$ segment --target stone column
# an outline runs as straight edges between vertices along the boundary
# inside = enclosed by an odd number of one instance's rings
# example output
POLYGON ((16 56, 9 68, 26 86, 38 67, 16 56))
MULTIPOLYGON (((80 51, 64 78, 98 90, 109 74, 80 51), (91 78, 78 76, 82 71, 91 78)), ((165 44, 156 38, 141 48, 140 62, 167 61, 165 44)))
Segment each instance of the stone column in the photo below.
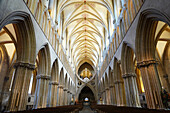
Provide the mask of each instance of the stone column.
POLYGON ((64 94, 63 89, 64 87, 61 85, 58 86, 59 90, 59 97, 58 98, 59 102, 59 106, 63 106, 64 104, 64 100, 63 102, 64 97, 63 92, 64 94))
POLYGON ((67 105, 70 105, 70 99, 71 101, 70 96, 70 91, 68 89, 67 94, 67 105))
POLYGON ((75 103, 75 95, 76 94, 72 93, 73 103, 75 103))
POLYGON ((98 94, 98 100, 97 104, 102 104, 102 93, 100 91, 98 94))
POLYGON ((101 92, 101 96, 102 100, 101 98, 101 103, 102 105, 104 100, 103 96, 103 92, 101 92))
POLYGON ((113 85, 109 86, 110 91, 110 95, 111 105, 113 105, 113 99, 114 101, 113 97, 114 99, 113 94, 113 85))
POLYGON ((140 107, 141 106, 140 103, 138 90, 136 80, 136 74, 134 73, 127 73, 123 75, 124 83, 125 87, 126 101, 127 106, 134 107, 140 107))
POLYGON ((50 95, 49 106, 51 107, 55 107, 57 104, 57 91, 58 85, 59 85, 57 81, 51 81, 50 84, 51 88, 50 95))
POLYGON ((32 72, 35 68, 35 65, 33 64, 21 62, 18 62, 14 64, 15 72, 13 84, 10 98, 9 105, 9 109, 10 111, 14 111, 25 110, 26 108, 28 93, 30 81, 32 73, 32 72))
POLYGON ((67 93, 68 89, 66 88, 63 89, 64 93, 64 100, 63 98, 64 102, 64 105, 68 105, 67 93))
POLYGON ((110 88, 110 95, 111 103, 112 105, 116 105, 116 101, 115 92, 115 87, 116 86, 112 85, 108 88, 110 88))
POLYGON ((37 81, 36 86, 36 91, 34 99, 34 108, 33 106, 34 109, 39 108, 41 108, 46 107, 47 101, 47 97, 48 91, 49 81, 51 77, 50 75, 42 74, 36 76, 37 81))
POLYGON ((105 90, 106 92, 106 104, 109 105, 111 104, 110 91, 108 86, 105 90))
POLYGON ((121 81, 117 80, 116 82, 115 80, 115 85, 116 95, 117 105, 119 106, 123 106, 124 105, 124 101, 123 92, 124 89, 122 89, 123 87, 123 81, 121 81))
POLYGON ((72 92, 70 90, 70 104, 72 100, 72 92))
POLYGON ((157 70, 157 66, 156 68, 158 62, 154 60, 145 60, 147 61, 138 62, 137 65, 141 72, 141 74, 144 86, 146 99, 148 108, 153 109, 159 108, 163 108, 163 106, 161 96, 161 87, 159 78, 157 70))
POLYGON ((104 89, 102 93, 103 100, 103 104, 106 104, 106 91, 104 89))
POLYGON ((59 95, 60 97, 59 92, 59 84, 57 87, 57 106, 59 106, 59 95))

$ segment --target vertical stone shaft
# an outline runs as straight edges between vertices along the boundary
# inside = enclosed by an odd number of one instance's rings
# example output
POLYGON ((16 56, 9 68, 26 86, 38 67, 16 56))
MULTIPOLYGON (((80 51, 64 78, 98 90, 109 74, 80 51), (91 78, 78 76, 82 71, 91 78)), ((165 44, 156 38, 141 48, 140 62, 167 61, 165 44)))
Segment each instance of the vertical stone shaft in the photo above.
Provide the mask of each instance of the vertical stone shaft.
POLYGON ((103 94, 103 103, 106 104, 106 91, 104 89, 103 94))
POLYGON ((37 108, 41 108, 46 107, 47 101, 48 87, 49 85, 50 75, 40 74, 42 75, 37 75, 36 79, 37 77, 37 81, 36 90, 34 101, 34 108, 36 109, 37 108))
POLYGON ((15 63, 14 67, 16 68, 14 78, 14 82, 12 87, 11 98, 10 96, 9 110, 12 111, 24 110, 26 109, 27 99, 28 92, 29 88, 30 81, 32 73, 32 69, 33 70, 35 66, 31 64, 27 63, 17 62, 19 63, 15 63))
POLYGON ((120 106, 124 105, 123 91, 122 87, 123 89, 123 82, 121 81, 116 81, 115 83, 116 97, 117 101, 117 105, 120 106))
POLYGON ((110 93, 111 103, 112 105, 116 105, 116 101, 115 92, 115 86, 110 86, 110 93))
POLYGON ((51 87, 50 96, 50 101, 49 99, 50 103, 50 107, 55 107, 57 104, 57 91, 58 83, 55 81, 51 81, 53 82, 50 82, 51 87))
POLYGON ((64 105, 64 101, 63 100, 64 97, 63 92, 64 94, 63 90, 63 86, 61 85, 59 85, 59 98, 58 96, 59 100, 59 106, 63 106, 64 105))
POLYGON ((68 102, 67 95, 67 90, 69 89, 66 88, 62 91, 64 91, 64 100, 63 98, 64 102, 64 105, 68 105, 68 104, 67 100, 68 102))
POLYGON ((71 101, 70 96, 70 91, 68 89, 67 94, 67 105, 70 105, 70 99, 71 101))
POLYGON ((147 60, 149 61, 145 61, 138 63, 138 68, 140 69, 142 78, 144 84, 146 99, 148 107, 148 108, 153 109, 159 108, 163 108, 163 106, 161 96, 161 87, 158 75, 156 66, 157 64, 158 63, 154 60, 147 60))
POLYGON ((110 92, 109 88, 110 87, 106 88, 106 104, 109 105, 111 104, 110 92))
POLYGON ((139 96, 136 80, 136 74, 134 73, 128 73, 130 74, 125 74, 123 75, 125 87, 126 101, 127 106, 135 107, 139 107, 140 105, 139 96))

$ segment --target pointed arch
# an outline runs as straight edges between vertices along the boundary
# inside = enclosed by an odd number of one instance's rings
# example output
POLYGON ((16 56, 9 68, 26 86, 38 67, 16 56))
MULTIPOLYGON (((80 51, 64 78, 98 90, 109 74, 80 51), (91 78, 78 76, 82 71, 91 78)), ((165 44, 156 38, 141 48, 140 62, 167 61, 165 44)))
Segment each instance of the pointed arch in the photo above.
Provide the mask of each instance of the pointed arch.
POLYGON ((63 66, 60 71, 59 80, 59 84, 63 86, 64 88, 64 81, 65 83, 64 78, 64 71, 63 66))

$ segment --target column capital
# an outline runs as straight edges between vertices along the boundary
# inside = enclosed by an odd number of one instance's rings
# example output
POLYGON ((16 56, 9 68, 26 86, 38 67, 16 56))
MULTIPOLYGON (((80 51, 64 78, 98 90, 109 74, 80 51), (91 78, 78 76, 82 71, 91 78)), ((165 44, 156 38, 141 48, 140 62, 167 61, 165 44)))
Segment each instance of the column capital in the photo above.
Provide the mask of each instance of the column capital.
POLYGON ((37 75, 36 78, 37 79, 43 79, 50 80, 51 78, 51 76, 49 75, 43 74, 39 74, 41 75, 37 75))
POLYGON ((68 91, 67 89, 67 93, 70 93, 69 89, 68 91))
POLYGON ((139 68, 143 67, 147 67, 152 64, 158 64, 159 62, 153 59, 149 60, 142 61, 137 63, 137 67, 139 68))
POLYGON ((68 91, 68 88, 63 88, 63 91, 68 91))
POLYGON ((137 76, 136 73, 127 73, 122 75, 123 78, 136 77, 137 76))
POLYGON ((105 90, 109 90, 109 87, 106 87, 105 90))
POLYGON ((63 90, 64 86, 62 85, 58 85, 58 88, 62 88, 63 90))
POLYGON ((48 84, 53 85, 58 85, 60 84, 56 81, 52 81, 48 84))
POLYGON ((21 61, 17 61, 19 62, 14 63, 14 68, 21 67, 27 68, 31 70, 34 70, 35 68, 35 64, 27 63, 21 61))

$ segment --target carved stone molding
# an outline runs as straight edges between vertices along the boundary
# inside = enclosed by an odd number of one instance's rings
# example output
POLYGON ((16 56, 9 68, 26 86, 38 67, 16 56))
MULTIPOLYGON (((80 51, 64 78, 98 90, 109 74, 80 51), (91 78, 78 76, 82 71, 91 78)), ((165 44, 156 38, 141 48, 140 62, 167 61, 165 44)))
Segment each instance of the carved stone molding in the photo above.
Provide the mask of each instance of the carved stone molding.
POLYGON ((36 78, 37 79, 43 79, 50 80, 51 78, 51 76, 49 75, 44 75, 46 74, 43 75, 42 73, 41 75, 37 75, 36 78))
POLYGON ((64 88, 63 91, 67 91, 68 89, 69 88, 64 88))
POLYGON ((34 70, 35 69, 35 65, 30 63, 21 62, 17 62, 15 63, 14 64, 14 68, 21 67, 28 68, 26 69, 34 70))
POLYGON ((109 90, 109 87, 106 87, 105 90, 109 90))
POLYGON ((136 73, 127 73, 121 76, 124 78, 135 77, 137 76, 136 73))
POLYGON ((56 81, 52 81, 48 84, 53 85, 58 85, 60 84, 56 81))
POLYGON ((64 88, 63 85, 59 85, 58 88, 62 88, 63 89, 64 88))
POLYGON ((158 64, 159 62, 155 60, 145 60, 147 61, 142 61, 137 63, 137 67, 139 68, 143 67, 147 67, 152 64, 158 64))

